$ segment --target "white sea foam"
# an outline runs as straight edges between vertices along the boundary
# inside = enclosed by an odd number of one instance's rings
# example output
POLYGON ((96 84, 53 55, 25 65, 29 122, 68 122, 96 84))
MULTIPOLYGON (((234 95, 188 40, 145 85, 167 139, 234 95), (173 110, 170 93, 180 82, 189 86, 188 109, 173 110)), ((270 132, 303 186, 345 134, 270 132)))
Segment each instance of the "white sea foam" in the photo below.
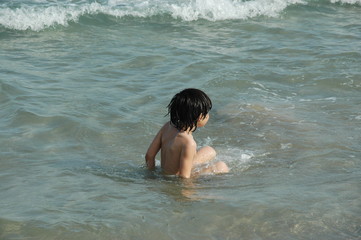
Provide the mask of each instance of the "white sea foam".
POLYGON ((212 21, 234 19, 246 19, 261 16, 276 17, 281 12, 288 6, 294 4, 305 3, 300 0, 271 0, 273 1, 261 0, 249 1, 245 2, 241 1, 219 0, 198 0, 187 4, 182 4, 178 5, 174 4, 171 5, 171 12, 173 17, 178 18, 189 21, 196 20, 200 18, 205 19, 212 21))
POLYGON ((100 3, 96 2, 90 3, 79 2, 76 4, 57 3, 56 5, 49 3, 30 5, 23 5, 14 8, 7 5, 0 5, 0 24, 6 28, 18 30, 26 30, 28 29, 37 31, 57 25, 67 26, 71 22, 77 22, 82 15, 89 15, 104 14, 120 18, 125 16, 142 17, 150 17, 165 14, 184 21, 194 21, 200 19, 205 19, 210 21, 214 21, 232 19, 246 19, 259 16, 276 17, 287 7, 294 4, 303 4, 304 0, 255 0, 251 1, 231 0, 210 0, 172 1, 163 0, 153 1, 143 1, 110 0, 106 3, 100 3))
POLYGON ((356 5, 354 4, 358 5, 361 5, 361 0, 331 0, 331 3, 336 3, 349 4, 356 5))
MULTIPOLYGON (((272 17, 276 17, 285 10, 288 6, 300 4, 307 4, 307 0, 253 0, 249 1, 239 0, 185 0, 181 1, 167 0, 156 0, 152 1, 138 0, 131 1, 127 0, 111 0, 102 3, 98 2, 92 2, 80 1, 76 3, 62 2, 55 3, 51 1, 41 0, 35 0, 33 5, 29 4, 24 4, 14 7, 9 7, 10 4, 0 3, 0 24, 6 28, 18 30, 31 30, 38 31, 55 26, 66 26, 71 22, 77 22, 81 16, 103 14, 120 18, 128 16, 145 18, 160 15, 169 15, 175 19, 179 19, 183 21, 195 21, 200 19, 204 19, 210 21, 217 21, 235 19, 242 20, 261 16, 272 17)), ((330 0, 331 3, 335 3, 361 5, 361 0, 330 0)))
POLYGON ((239 148, 227 148, 223 149, 217 149, 217 160, 223 161, 227 163, 227 164, 232 170, 232 172, 241 172, 245 171, 250 168, 253 164, 259 163, 261 162, 260 158, 267 155, 267 153, 256 153, 252 151, 248 150, 244 150, 239 148))
POLYGON ((29 29, 37 31, 56 25, 60 25, 67 26, 69 21, 77 21, 81 15, 88 14, 94 14, 102 10, 102 6, 97 3, 93 3, 88 5, 78 6, 49 6, 45 7, 33 6, 24 6, 15 9, 5 8, 0 8, 0 24, 8 28, 12 29, 21 30, 25 30, 29 29))

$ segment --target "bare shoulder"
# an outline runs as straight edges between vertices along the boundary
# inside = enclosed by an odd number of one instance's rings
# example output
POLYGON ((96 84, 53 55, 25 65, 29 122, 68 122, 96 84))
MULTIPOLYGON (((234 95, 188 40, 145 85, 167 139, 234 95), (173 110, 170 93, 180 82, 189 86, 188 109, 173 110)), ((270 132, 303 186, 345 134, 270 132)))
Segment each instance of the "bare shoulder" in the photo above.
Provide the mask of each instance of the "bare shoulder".
POLYGON ((171 123, 168 122, 164 123, 164 124, 160 130, 160 132, 164 132, 170 125, 170 124, 171 123))
POLYGON ((185 133, 180 133, 178 136, 180 141, 181 141, 184 147, 189 147, 196 148, 196 143, 192 135, 185 133))
POLYGON ((167 133, 168 130, 169 132, 169 126, 170 126, 169 122, 166 122, 160 129, 158 133, 159 137, 162 138, 162 134, 163 135, 167 133))
POLYGON ((186 147, 192 147, 196 148, 196 143, 192 135, 186 132, 182 131, 180 131, 170 124, 170 122, 166 122, 163 126, 160 131, 160 133, 163 143, 167 143, 165 145, 171 146, 186 147))

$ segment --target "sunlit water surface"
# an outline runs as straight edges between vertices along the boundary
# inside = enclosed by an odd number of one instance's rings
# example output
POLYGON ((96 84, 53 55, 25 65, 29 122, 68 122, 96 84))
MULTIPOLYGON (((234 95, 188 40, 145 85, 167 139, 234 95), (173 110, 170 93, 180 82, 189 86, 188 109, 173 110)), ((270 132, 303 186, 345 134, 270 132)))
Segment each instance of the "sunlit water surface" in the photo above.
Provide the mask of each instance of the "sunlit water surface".
POLYGON ((310 0, 194 1, 158 0, 149 2, 118 0, 81 1, 17 0, 0 4, 0 239, 234 239, 361 239, 361 231, 361 2, 357 0, 310 0), (166 106, 175 93, 187 87, 200 88, 210 95, 214 105, 208 125, 193 134, 199 146, 212 145, 218 152, 217 160, 224 160, 231 168, 230 174, 205 176, 189 181, 163 176, 158 172, 148 172, 144 167, 144 154, 152 138, 166 120, 166 106))

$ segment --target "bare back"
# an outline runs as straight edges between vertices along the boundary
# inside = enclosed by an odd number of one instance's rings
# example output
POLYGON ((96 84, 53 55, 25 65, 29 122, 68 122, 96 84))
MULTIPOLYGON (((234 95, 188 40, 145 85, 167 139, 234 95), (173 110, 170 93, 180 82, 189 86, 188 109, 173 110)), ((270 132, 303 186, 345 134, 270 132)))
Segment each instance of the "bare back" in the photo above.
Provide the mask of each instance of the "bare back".
POLYGON ((161 131, 162 131, 161 140, 161 166, 163 170, 166 174, 172 174, 178 175, 180 170, 182 153, 185 147, 190 147, 194 149, 193 152, 194 156, 196 153, 196 144, 191 133, 184 132, 178 130, 170 124, 166 123, 163 127, 161 131))

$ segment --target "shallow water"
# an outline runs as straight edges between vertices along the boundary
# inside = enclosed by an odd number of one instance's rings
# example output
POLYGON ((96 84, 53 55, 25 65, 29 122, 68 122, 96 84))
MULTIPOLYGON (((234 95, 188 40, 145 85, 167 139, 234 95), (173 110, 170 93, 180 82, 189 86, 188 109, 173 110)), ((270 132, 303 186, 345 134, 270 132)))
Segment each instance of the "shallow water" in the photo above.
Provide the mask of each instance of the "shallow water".
POLYGON ((19 0, 0 4, 0 220, 0 239, 299 239, 361 239, 361 138, 361 70, 361 2, 356 0, 330 1, 261 1, 128 1, 120 0, 98 1, 75 1, 19 0), (218 152, 217 160, 224 160, 231 168, 230 174, 205 176, 187 182, 143 169, 144 153, 157 130, 166 120, 166 106, 174 94, 186 87, 202 88, 211 97, 214 106, 208 126, 196 131, 195 138, 199 146, 212 145, 218 152))

